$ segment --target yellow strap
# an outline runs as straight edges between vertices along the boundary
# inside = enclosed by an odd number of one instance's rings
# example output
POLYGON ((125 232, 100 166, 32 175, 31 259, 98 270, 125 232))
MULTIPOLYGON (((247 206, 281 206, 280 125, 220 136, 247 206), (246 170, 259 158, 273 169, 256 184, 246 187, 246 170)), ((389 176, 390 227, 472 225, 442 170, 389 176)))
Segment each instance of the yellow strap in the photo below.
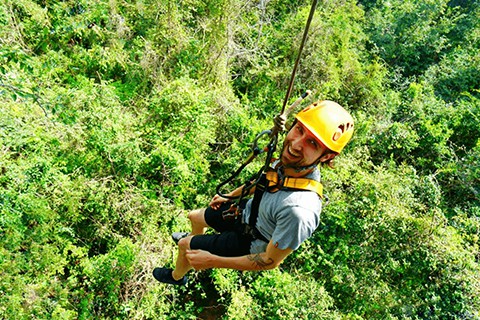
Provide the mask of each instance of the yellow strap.
MULTIPOLYGON (((281 187, 303 190, 312 191, 317 193, 321 199, 323 197, 323 185, 318 181, 306 178, 300 178, 286 177, 281 187)), ((279 181, 277 172, 273 171, 267 171, 267 179, 269 182, 269 187, 277 187, 277 191, 279 186, 278 185, 279 181)))

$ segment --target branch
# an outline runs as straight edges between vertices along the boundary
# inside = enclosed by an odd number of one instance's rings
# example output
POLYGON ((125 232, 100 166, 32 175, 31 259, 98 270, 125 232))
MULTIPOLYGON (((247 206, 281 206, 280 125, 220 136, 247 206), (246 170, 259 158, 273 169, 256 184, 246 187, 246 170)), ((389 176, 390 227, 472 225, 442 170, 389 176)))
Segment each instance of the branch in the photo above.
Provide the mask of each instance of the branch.
POLYGON ((27 92, 17 87, 7 84, 0 82, 0 87, 2 87, 11 91, 25 98, 27 97, 31 97, 38 105, 42 110, 47 118, 48 118, 48 114, 41 102, 41 98, 36 94, 27 92))

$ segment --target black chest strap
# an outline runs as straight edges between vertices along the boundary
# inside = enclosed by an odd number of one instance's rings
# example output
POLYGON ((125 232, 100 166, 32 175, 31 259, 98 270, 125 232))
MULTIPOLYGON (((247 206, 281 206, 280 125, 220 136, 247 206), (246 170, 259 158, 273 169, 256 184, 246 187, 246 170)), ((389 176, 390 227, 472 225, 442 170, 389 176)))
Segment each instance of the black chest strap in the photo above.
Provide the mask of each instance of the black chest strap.
POLYGON ((252 202, 250 216, 249 221, 249 225, 251 228, 255 228, 258 217, 259 207, 262 198, 265 191, 267 187, 267 183, 268 183, 265 172, 263 173, 258 183, 257 183, 252 202))

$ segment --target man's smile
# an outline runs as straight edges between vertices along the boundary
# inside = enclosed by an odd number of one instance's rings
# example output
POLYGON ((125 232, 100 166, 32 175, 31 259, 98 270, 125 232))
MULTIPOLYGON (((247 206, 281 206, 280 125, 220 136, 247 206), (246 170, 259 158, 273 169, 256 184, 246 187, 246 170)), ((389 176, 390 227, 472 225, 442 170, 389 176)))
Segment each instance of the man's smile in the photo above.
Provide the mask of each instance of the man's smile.
POLYGON ((295 151, 291 148, 291 145, 288 145, 287 147, 287 151, 289 155, 293 158, 296 158, 301 157, 301 153, 299 153, 295 151))
POLYGON ((287 163, 283 163, 285 164, 295 164, 302 159, 303 155, 300 151, 293 148, 292 148, 291 144, 289 144, 285 146, 283 153, 283 161, 287 163))

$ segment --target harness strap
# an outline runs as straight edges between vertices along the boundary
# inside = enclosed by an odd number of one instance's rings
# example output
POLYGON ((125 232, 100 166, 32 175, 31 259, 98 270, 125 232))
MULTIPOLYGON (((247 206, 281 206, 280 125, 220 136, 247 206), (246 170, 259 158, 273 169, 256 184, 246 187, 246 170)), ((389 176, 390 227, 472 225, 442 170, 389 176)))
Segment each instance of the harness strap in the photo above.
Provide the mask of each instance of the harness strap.
POLYGON ((255 228, 258 216, 259 206, 261 200, 266 189, 266 184, 267 180, 266 175, 265 173, 262 173, 262 175, 258 183, 257 183, 254 195, 252 202, 250 215, 249 222, 250 227, 255 228))
POLYGON ((269 182, 269 187, 272 187, 272 189, 268 189, 274 192, 286 188, 290 189, 311 191, 316 193, 323 200, 323 185, 319 182, 315 180, 306 178, 301 178, 285 177, 283 180, 279 179, 277 171, 267 171, 266 178, 269 182))

